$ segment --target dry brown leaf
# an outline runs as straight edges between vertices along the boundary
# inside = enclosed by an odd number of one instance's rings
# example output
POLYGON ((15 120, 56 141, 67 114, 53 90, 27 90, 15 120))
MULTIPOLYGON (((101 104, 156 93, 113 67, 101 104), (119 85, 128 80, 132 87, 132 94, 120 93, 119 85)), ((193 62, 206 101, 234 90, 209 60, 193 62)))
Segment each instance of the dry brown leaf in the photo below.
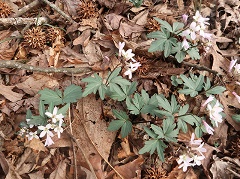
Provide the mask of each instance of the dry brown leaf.
POLYGON ((90 40, 88 44, 83 48, 83 52, 88 61, 89 64, 92 65, 97 62, 101 60, 102 60, 102 53, 100 48, 99 45, 94 42, 92 41, 94 40, 90 40))
POLYGON ((32 149, 38 151, 45 151, 43 152, 49 151, 47 149, 42 142, 41 140, 40 142, 40 139, 33 138, 32 140, 28 141, 25 142, 24 146, 32 149))
MULTIPOLYGON (((136 171, 140 169, 140 165, 142 165, 144 161, 143 157, 140 155, 137 159, 133 160, 133 161, 126 164, 125 165, 117 166, 115 168, 121 175, 124 179, 131 179, 137 176, 137 175, 136 171)), ((114 175, 114 171, 113 171, 109 173, 107 178, 111 176, 113 173, 114 175)))
POLYGON ((134 17, 131 21, 132 22, 138 25, 145 26, 147 23, 148 16, 149 12, 148 8, 147 10, 145 10, 135 16, 134 17))
POLYGON ((49 89, 58 88, 59 86, 59 84, 57 80, 49 76, 45 75, 38 74, 34 74, 30 76, 24 81, 25 82, 19 83, 15 86, 24 91, 24 92, 33 96, 37 94, 39 90, 42 90, 44 88, 51 88, 49 89))
POLYGON ((166 2, 163 6, 163 4, 159 4, 154 6, 153 11, 157 12, 156 13, 168 15, 172 15, 173 14, 172 10, 168 8, 167 4, 166 2))
POLYGON ((6 176, 9 170, 9 166, 7 160, 6 160, 4 155, 0 150, 0 164, 1 168, 5 174, 6 176))
MULTIPOLYGON (((84 120, 82 119, 84 123, 85 127, 87 131, 86 131, 88 135, 95 145, 96 149, 100 152, 102 156, 106 159, 109 157, 111 147, 116 135, 116 132, 110 132, 107 130, 107 126, 106 122, 102 119, 101 118, 102 114, 102 110, 101 107, 102 103, 101 100, 95 100, 95 99, 94 95, 89 95, 78 102, 78 110, 84 112, 84 120)), ((77 135, 76 138, 78 138, 77 135)))
POLYGON ((198 177, 195 173, 193 169, 189 167, 187 171, 185 172, 183 172, 182 168, 178 168, 178 166, 176 166, 170 173, 166 179, 198 179, 198 177))
POLYGON ((14 92, 11 90, 15 87, 13 86, 6 86, 2 84, 0 84, 0 90, 1 88, 0 93, 2 95, 7 99, 12 102, 16 102, 20 100, 21 100, 24 95, 19 93, 14 92))
POLYGON ((66 159, 62 161, 58 164, 58 165, 56 169, 50 174, 49 179, 66 179, 66 173, 67 161, 66 159))
POLYGON ((101 6, 105 6, 111 9, 115 6, 116 0, 97 0, 101 6))
POLYGON ((115 14, 116 13, 112 13, 105 16, 105 22, 104 22, 106 27, 110 30, 118 29, 120 24, 120 22, 123 18, 123 16, 115 14))
POLYGON ((27 175, 31 178, 29 179, 45 179, 44 176, 44 171, 36 171, 38 172, 30 173, 27 175))
POLYGON ((8 173, 5 179, 22 179, 22 178, 17 172, 14 168, 14 167, 8 159, 8 164, 9 168, 8 173))
MULTIPOLYGON (((143 27, 136 24, 135 24, 128 22, 121 22, 120 25, 119 29, 119 33, 124 37, 127 38, 132 37, 130 36, 134 33, 139 33, 145 30, 144 29, 143 27)), ((139 35, 140 37, 140 34, 139 35)))
POLYGON ((236 108, 240 108, 239 105, 240 107, 240 105, 235 98, 233 100, 233 98, 229 93, 227 90, 226 92, 221 95, 219 95, 220 101, 224 108, 224 114, 225 112, 227 122, 233 126, 236 131, 239 131, 240 129, 240 123, 238 123, 232 119, 233 112, 231 112, 228 106, 230 105, 236 107, 236 108))
POLYGON ((184 4, 183 0, 177 0, 177 3, 179 10, 183 10, 184 8, 184 4))
POLYGON ((24 152, 18 160, 17 160, 15 169, 19 174, 20 175, 27 173, 29 173, 34 170, 37 165, 36 160, 37 156, 33 151, 32 149, 28 148, 26 148, 24 152))
POLYGON ((73 45, 79 45, 79 44, 83 46, 86 46, 86 43, 84 43, 85 41, 90 39, 91 32, 90 29, 86 29, 88 30, 83 31, 81 35, 75 39, 74 38, 73 45))

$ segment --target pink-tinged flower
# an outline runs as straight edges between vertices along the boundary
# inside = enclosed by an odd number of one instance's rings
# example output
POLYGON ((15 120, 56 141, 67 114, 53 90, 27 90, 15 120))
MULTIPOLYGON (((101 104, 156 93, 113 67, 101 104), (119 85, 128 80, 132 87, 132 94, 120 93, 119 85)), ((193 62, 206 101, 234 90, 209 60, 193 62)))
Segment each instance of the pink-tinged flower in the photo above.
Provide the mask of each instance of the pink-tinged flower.
POLYGON ((212 36, 212 34, 208 33, 203 32, 205 33, 201 36, 204 38, 208 40, 209 42, 211 40, 212 36))
POLYGON ((63 128, 60 126, 56 126, 54 129, 54 131, 58 134, 58 138, 60 138, 60 134, 63 132, 63 128))
POLYGON ((210 95, 208 99, 202 104, 202 107, 206 106, 208 103, 214 100, 214 96, 210 95))
POLYGON ((206 18, 202 17, 202 16, 199 11, 196 11, 195 16, 193 16, 193 19, 202 26, 206 25, 204 24, 209 25, 209 23, 207 22, 209 19, 210 18, 206 18))
POLYGON ((189 29, 190 27, 190 36, 192 40, 195 40, 196 38, 196 32, 197 32, 200 30, 200 26, 196 24, 198 23, 195 22, 193 22, 191 23, 189 29))
POLYGON ((131 59, 132 61, 136 61, 132 58, 136 55, 133 53, 132 54, 132 49, 128 49, 127 51, 123 50, 122 51, 122 55, 125 59, 127 61, 131 59))
POLYGON ((125 42, 119 42, 119 57, 121 57, 123 48, 124 48, 125 44, 125 42))
POLYGON ((208 134, 209 134, 213 135, 214 130, 210 125, 209 126, 205 120, 202 120, 204 126, 208 134))
POLYGON ((233 60, 231 60, 229 67, 229 71, 230 73, 232 69, 235 65, 237 61, 237 59, 233 60))
POLYGON ((220 114, 223 110, 223 109, 220 105, 219 101, 217 101, 215 105, 212 107, 209 103, 207 106, 208 109, 210 114, 210 119, 214 121, 216 126, 218 127, 218 122, 221 123, 222 121, 222 115, 220 114))
POLYGON ((201 139, 197 140, 193 140, 195 139, 195 135, 196 134, 192 133, 190 143, 188 144, 193 145, 199 145, 197 146, 201 145, 202 141, 201 139))
POLYGON ((61 126, 62 125, 64 116, 61 114, 57 114, 58 112, 58 108, 55 106, 53 110, 53 113, 47 112, 44 114, 46 115, 50 118, 51 118, 53 123, 55 123, 59 122, 59 126, 61 126))
POLYGON ((240 82, 236 82, 238 81, 234 82, 238 85, 240 85, 240 82))
POLYGON ((234 73, 239 75, 240 73, 240 64, 237 64, 233 67, 235 68, 234 73))
POLYGON ((47 135, 45 143, 45 146, 49 146, 53 144, 54 144, 54 142, 51 137, 52 136, 47 135))
POLYGON ((196 165, 200 166, 201 164, 201 159, 202 161, 205 157, 204 156, 200 156, 194 155, 193 158, 193 165, 195 166, 196 165))
POLYGON ((134 63, 130 62, 128 66, 129 66, 128 70, 123 74, 130 77, 128 78, 131 79, 132 77, 132 73, 138 69, 138 67, 142 66, 141 65, 140 62, 134 63))
MULTIPOLYGON (((203 157, 204 155, 203 156, 203 152, 204 152, 208 151, 203 147, 204 143, 203 143, 197 147, 193 147, 190 149, 198 151, 203 157)), ((204 158, 205 158, 206 157, 204 157, 204 158)))
POLYGON ((182 44, 182 48, 183 46, 184 50, 188 50, 190 46, 186 39, 187 38, 184 38, 182 44))
POLYGON ((240 98, 239 94, 238 96, 236 92, 232 92, 232 93, 236 98, 239 103, 240 103, 240 98))
POLYGON ((46 126, 38 126, 38 129, 43 131, 40 133, 40 136, 41 138, 45 136, 46 134, 50 136, 53 136, 53 133, 49 130, 53 127, 52 126, 51 124, 47 124, 46 126))
POLYGON ((192 166, 193 163, 189 163, 193 161, 193 158, 190 158, 188 155, 184 154, 179 156, 179 160, 176 161, 178 162, 176 163, 181 164, 178 168, 183 168, 183 172, 186 172, 187 171, 187 167, 190 166, 192 166))
POLYGON ((182 17, 183 22, 186 24, 187 22, 187 20, 189 16, 187 14, 183 14, 182 17))
POLYGON ((28 140, 32 140, 34 138, 39 139, 39 136, 37 135, 37 131, 33 132, 29 132, 26 136, 28 137, 28 140))

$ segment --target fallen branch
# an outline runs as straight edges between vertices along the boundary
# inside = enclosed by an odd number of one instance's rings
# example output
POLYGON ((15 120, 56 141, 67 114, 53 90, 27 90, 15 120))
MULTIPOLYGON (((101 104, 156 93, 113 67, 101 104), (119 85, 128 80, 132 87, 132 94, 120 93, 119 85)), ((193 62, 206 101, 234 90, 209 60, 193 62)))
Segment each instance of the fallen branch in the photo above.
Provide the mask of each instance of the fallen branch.
POLYGON ((48 23, 48 18, 44 17, 32 18, 27 18, 17 17, 15 18, 0 18, 0 24, 5 25, 3 26, 12 25, 21 25, 32 24, 41 25, 47 23, 48 23))
POLYGON ((201 71, 207 71, 216 75, 217 73, 218 75, 218 72, 214 70, 207 68, 207 67, 195 64, 183 61, 182 63, 187 66, 192 67, 201 71))
POLYGON ((86 67, 82 68, 58 68, 52 67, 46 68, 38 67, 26 64, 21 63, 16 61, 8 60, 0 60, 0 68, 10 68, 26 70, 30 71, 34 71, 46 73, 64 73, 73 74, 86 73, 91 71, 91 69, 86 67))
POLYGON ((12 16, 15 17, 15 18, 21 16, 22 15, 31 9, 40 4, 40 1, 38 0, 34 0, 33 2, 29 3, 29 4, 24 6, 23 8, 19 9, 17 13, 12 16))
POLYGON ((49 5, 49 6, 55 10, 61 15, 65 18, 72 23, 75 23, 75 21, 68 15, 60 9, 59 10, 59 6, 58 8, 55 4, 52 3, 47 0, 40 0, 42 1, 49 5))

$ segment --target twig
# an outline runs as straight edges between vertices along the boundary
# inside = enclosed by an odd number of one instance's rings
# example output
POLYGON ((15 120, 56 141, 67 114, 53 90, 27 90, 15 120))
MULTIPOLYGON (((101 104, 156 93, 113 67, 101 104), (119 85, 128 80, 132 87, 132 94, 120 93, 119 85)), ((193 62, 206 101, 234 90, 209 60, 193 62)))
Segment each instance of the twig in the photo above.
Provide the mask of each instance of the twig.
POLYGON ((69 136, 76 144, 81 151, 86 161, 89 166, 90 169, 92 173, 95 177, 97 179, 97 178, 96 174, 92 165, 88 159, 84 151, 81 147, 76 139, 72 134, 68 133, 67 133, 69 136))
POLYGON ((240 178, 240 174, 239 174, 227 167, 226 169, 236 176, 238 178, 240 178))
POLYGON ((185 65, 189 66, 202 71, 208 71, 216 75, 218 74, 218 72, 214 70, 208 68, 204 66, 199 65, 190 63, 188 62, 183 62, 185 61, 181 62, 185 65))
POLYGON ((31 9, 40 4, 40 1, 39 0, 35 0, 29 4, 24 6, 23 8, 19 9, 17 13, 12 16, 15 17, 15 18, 21 16, 22 15, 31 9))
POLYGON ((75 22, 70 16, 65 13, 54 4, 50 2, 47 0, 40 0, 42 1, 49 5, 49 6, 55 10, 61 15, 65 18, 72 23, 76 23, 75 22))
MULTIPOLYGON (((82 119, 81 121, 80 119, 81 123, 85 131, 85 133, 86 133, 88 138, 91 142, 94 147, 98 153, 102 158, 113 170, 121 179, 124 179, 122 175, 109 163, 107 159, 105 159, 101 153, 99 151, 90 137, 83 122, 82 123, 82 119)), ((78 113, 75 113, 76 116, 78 116, 79 120, 80 118, 78 113)))
POLYGON ((45 23, 48 23, 48 18, 44 17, 32 18, 27 18, 17 17, 15 18, 0 18, 0 24, 3 24, 4 26, 9 25, 19 25, 32 24, 41 25, 45 23))
POLYGON ((60 68, 50 67, 46 68, 38 67, 26 64, 21 63, 16 61, 10 60, 0 60, 0 68, 11 68, 22 69, 30 71, 36 71, 46 73, 66 73, 73 74, 86 73, 91 71, 91 69, 86 67, 80 68, 60 68))

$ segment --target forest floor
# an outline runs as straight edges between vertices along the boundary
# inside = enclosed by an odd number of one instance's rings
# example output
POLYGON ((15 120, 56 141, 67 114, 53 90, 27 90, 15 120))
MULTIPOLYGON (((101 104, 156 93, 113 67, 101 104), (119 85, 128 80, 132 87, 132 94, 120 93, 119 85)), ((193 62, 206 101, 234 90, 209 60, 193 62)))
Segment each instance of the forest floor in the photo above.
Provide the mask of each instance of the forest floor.
MULTIPOLYGON (((62 179, 72 178, 91 179, 95 178, 154 179, 160 178, 177 179, 213 178, 217 179, 240 178, 240 98, 240 70, 236 67, 240 61, 240 0, 201 0, 146 0, 141 1, 115 0, 69 0, 0 0, 0 178, 14 179, 25 178, 35 179, 50 178, 62 179), (109 80, 108 72, 112 72, 120 67, 122 68, 118 75, 132 83, 136 81, 136 92, 143 96, 163 95, 168 100, 174 95, 179 106, 188 106, 187 111, 205 122, 212 120, 211 115, 202 104, 207 100, 208 96, 203 95, 203 89, 192 95, 180 93, 178 89, 183 88, 183 84, 174 84, 173 79, 178 79, 183 75, 197 79, 204 75, 203 80, 209 79, 209 86, 222 86, 225 91, 214 93, 216 100, 220 102, 224 114, 216 127, 213 123, 214 133, 202 130, 201 137, 205 150, 200 165, 188 166, 186 172, 180 167, 179 156, 188 150, 188 146, 197 124, 185 121, 178 131, 175 127, 180 125, 180 119, 174 115, 175 122, 170 132, 179 131, 178 135, 174 137, 176 143, 170 141, 165 138, 162 146, 166 145, 163 156, 164 161, 160 159, 161 152, 152 150, 148 152, 141 154, 140 150, 153 135, 149 135, 150 129, 155 131, 154 126, 164 127, 162 115, 151 115, 147 112, 139 114, 130 109, 128 104, 118 98, 106 97, 102 100, 102 90, 81 96, 87 84, 85 79, 96 74, 104 80, 109 80), (154 17, 164 20, 171 25, 175 22, 183 22, 182 15, 185 14, 189 16, 185 23, 186 27, 191 23, 197 10, 205 17, 209 18, 207 30, 211 35, 211 44, 207 49, 202 45, 197 46, 200 59, 193 59, 191 55, 186 55, 180 64, 172 55, 166 57, 162 51, 149 52, 150 45, 154 41, 146 35, 155 31, 160 31, 162 25, 157 22, 154 17), (56 132, 52 138, 54 144, 47 146, 48 139, 40 135, 40 121, 48 116, 45 112, 52 108, 42 104, 41 94, 46 93, 46 89, 50 89, 49 93, 61 93, 73 84, 72 88, 80 93, 74 93, 76 100, 71 101, 71 105, 64 107, 63 103, 58 104, 65 112, 63 130, 59 138, 56 132), (135 60, 142 65, 133 72, 131 80, 126 74, 128 68, 124 59, 119 54, 120 42, 125 42, 125 50, 132 49, 135 60), (128 136, 123 138, 124 129, 118 131, 115 125, 110 131, 108 127, 113 120, 119 119, 113 109, 124 111, 129 115, 125 129, 128 136), (30 129, 29 116, 37 125, 30 129), (30 132, 38 129, 37 136, 30 136, 30 132), (236 60, 234 66, 229 71, 232 60, 236 60), (183 126, 187 126, 184 134, 183 126)), ((50 106, 56 103, 53 98, 44 100, 50 106)), ((182 37, 178 36, 177 40, 182 41, 182 37)))

